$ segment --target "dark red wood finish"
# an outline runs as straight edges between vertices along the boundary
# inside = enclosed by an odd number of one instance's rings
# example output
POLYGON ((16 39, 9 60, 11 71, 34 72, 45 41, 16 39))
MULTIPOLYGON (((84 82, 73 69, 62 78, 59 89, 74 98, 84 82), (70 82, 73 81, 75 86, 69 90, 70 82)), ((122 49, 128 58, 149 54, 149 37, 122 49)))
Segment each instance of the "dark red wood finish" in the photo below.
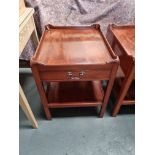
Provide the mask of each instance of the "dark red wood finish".
POLYGON ((49 108, 81 107, 96 106, 101 106, 100 117, 103 117, 106 108, 113 84, 119 63, 119 59, 113 52, 109 44, 106 39, 102 34, 99 25, 86 26, 78 27, 63 27, 57 26, 47 25, 41 38, 39 45, 35 54, 31 60, 31 66, 32 70, 44 108, 48 120, 52 118, 49 108), (101 86, 101 80, 109 80, 105 94, 104 93, 101 86), (44 87, 45 82, 47 84, 47 88, 44 87))
POLYGON ((120 109, 121 105, 128 105, 135 104, 134 96, 135 96, 134 84, 131 85, 131 83, 134 83, 135 75, 135 25, 119 26, 113 24, 108 26, 107 39, 109 42, 113 50, 119 57, 120 61, 120 65, 119 69, 117 73, 117 77, 114 84, 113 90, 113 94, 115 94, 116 98, 116 103, 115 101, 114 107, 112 112, 112 116, 116 116, 120 109), (120 71, 121 69, 121 73, 120 71), (122 73, 123 71, 123 75, 122 73))

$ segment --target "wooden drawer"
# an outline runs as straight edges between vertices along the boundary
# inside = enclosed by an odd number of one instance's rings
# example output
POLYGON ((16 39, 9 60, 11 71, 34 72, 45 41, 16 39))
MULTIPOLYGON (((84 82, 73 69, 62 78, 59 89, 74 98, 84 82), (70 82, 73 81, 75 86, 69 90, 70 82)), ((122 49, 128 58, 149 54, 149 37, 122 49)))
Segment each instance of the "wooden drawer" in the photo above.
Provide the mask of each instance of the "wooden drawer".
POLYGON ((39 72, 41 80, 44 81, 79 81, 94 80, 98 80, 109 79, 111 71, 112 70, 64 70, 66 71, 62 70, 64 71, 43 71, 39 72))

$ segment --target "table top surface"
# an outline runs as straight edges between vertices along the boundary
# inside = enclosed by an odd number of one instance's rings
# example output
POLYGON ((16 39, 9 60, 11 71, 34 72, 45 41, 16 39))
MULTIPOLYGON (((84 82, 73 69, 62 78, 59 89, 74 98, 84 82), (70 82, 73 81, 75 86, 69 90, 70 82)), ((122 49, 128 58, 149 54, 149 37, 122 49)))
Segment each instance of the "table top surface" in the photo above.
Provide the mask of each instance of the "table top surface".
POLYGON ((55 27, 47 29, 45 27, 45 30, 42 37, 36 52, 32 59, 32 61, 37 63, 40 64, 53 66, 51 65, 70 65, 99 64, 104 64, 108 62, 112 61, 115 59, 109 48, 109 44, 106 41, 99 28, 92 27, 87 26, 89 27, 55 27))
POLYGON ((135 57, 135 27, 134 25, 124 26, 120 26, 112 25, 110 28, 113 34, 119 42, 126 53, 128 55, 135 57))

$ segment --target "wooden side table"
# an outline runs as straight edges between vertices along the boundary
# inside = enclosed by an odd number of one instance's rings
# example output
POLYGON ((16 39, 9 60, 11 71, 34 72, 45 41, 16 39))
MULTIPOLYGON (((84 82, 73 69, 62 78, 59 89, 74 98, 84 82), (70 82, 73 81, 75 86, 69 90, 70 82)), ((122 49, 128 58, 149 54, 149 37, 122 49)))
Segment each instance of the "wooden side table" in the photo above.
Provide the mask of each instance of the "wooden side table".
POLYGON ((72 27, 64 27, 48 25, 44 27, 45 29, 35 55, 32 57, 31 62, 32 71, 34 76, 46 115, 47 119, 52 119, 50 108, 80 107, 101 106, 99 117, 103 117, 109 98, 117 70, 119 62, 118 57, 114 54, 105 38, 102 34, 99 25, 85 26, 80 27, 76 26, 72 27), (109 80, 105 93, 101 85, 101 80, 109 80))
MULTIPOLYGON (((19 10, 19 43, 19 54, 21 54, 23 50, 26 45, 26 44, 30 38, 31 37, 35 45, 37 46, 39 40, 37 34, 33 17, 34 9, 32 8, 26 8, 23 0, 20 0, 19 10)), ((38 128, 38 125, 36 120, 31 109, 23 91, 19 83, 19 93, 20 105, 23 110, 28 118, 31 122, 34 128, 38 128)))
POLYGON ((135 93, 134 89, 135 69, 135 29, 134 25, 122 26, 118 26, 113 24, 108 26, 107 38, 110 44, 116 55, 118 55, 120 60, 120 69, 118 70, 117 77, 114 84, 113 93, 116 97, 116 101, 112 112, 112 116, 116 116, 120 109, 121 105, 130 105, 135 104, 135 93), (121 70, 122 70, 123 74, 120 72, 118 71, 121 70))

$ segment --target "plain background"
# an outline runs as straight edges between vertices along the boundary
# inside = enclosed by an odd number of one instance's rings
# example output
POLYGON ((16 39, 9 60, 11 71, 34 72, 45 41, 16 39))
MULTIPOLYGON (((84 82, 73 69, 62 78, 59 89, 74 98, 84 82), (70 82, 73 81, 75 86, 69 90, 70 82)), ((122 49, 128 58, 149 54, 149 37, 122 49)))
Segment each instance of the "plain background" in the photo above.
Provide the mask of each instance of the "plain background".
MULTIPOLYGON (((154 140, 155 138, 155 74, 155 1, 151 0, 143 1, 139 0, 135 0, 136 6, 136 48, 135 46, 136 52, 136 134, 136 155, 155 155, 155 150, 154 148, 155 144, 154 140)), ((19 94, 19 60, 18 62, 19 54, 19 50, 18 46, 19 40, 18 36, 19 30, 18 32, 19 25, 18 20, 19 1, 15 0, 10 1, 1 1, 0 6, 0 59, 0 120, 1 124, 0 129, 0 142, 1 140, 0 154, 4 155, 8 155, 12 154, 19 155, 19 94)))

